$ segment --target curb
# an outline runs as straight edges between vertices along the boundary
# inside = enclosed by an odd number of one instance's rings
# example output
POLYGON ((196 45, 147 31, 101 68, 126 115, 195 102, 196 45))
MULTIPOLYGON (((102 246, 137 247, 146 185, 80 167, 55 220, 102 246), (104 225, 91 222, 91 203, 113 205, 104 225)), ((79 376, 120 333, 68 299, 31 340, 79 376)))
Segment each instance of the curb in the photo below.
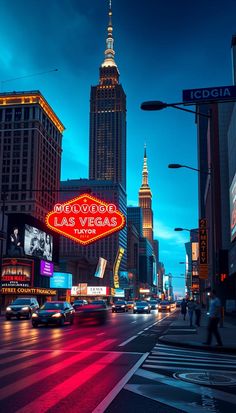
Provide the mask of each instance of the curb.
POLYGON ((209 351, 214 353, 227 354, 236 354, 236 348, 232 347, 220 347, 222 348, 199 344, 192 342, 174 342, 176 341, 166 339, 165 336, 162 336, 158 338, 157 343, 167 344, 170 345, 178 347, 187 348, 191 348, 201 350, 209 351))

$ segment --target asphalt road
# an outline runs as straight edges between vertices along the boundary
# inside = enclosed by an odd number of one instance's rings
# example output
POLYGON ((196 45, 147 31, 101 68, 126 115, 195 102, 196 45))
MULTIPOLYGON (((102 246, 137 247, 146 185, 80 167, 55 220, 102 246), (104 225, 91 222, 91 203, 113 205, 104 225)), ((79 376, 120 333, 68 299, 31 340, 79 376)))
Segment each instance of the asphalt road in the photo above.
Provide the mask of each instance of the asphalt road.
POLYGON ((169 324, 174 314, 159 314, 156 310, 149 314, 140 314, 124 313, 110 314, 108 322, 102 326, 86 324, 80 326, 76 321, 73 326, 67 325, 60 328, 43 326, 36 329, 32 328, 30 320, 14 320, 6 321, 2 316, 0 320, 0 412, 15 413, 70 412, 90 413, 96 410, 97 406, 110 394, 109 403, 119 390, 121 383, 126 383, 147 356, 156 343, 157 334, 162 334, 169 324))
POLYGON ((176 316, 175 312, 169 314, 153 311, 150 315, 118 314, 111 314, 108 322, 104 326, 90 325, 66 325, 61 328, 55 327, 41 327, 33 330, 30 320, 17 320, 5 321, 2 316, 0 320, 0 413, 105 413, 179 413, 183 412, 192 413, 229 413, 235 411, 236 399, 235 393, 236 383, 236 356, 216 354, 205 351, 180 348, 157 343, 158 336, 162 335, 176 316))

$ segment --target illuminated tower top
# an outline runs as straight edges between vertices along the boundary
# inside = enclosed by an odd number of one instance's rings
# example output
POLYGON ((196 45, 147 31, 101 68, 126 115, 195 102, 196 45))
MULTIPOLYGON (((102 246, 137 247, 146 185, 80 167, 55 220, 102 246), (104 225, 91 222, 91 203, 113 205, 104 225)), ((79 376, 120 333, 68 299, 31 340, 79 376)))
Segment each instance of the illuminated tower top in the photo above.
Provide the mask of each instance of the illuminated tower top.
POLYGON ((101 66, 102 67, 106 67, 110 66, 110 67, 114 66, 117 67, 117 66, 114 59, 115 54, 114 47, 113 31, 112 22, 112 7, 111 0, 109 0, 109 14, 108 12, 109 19, 107 31, 108 31, 107 35, 106 44, 106 49, 104 53, 105 55, 104 61, 101 66))
POLYGON ((144 146, 144 157, 143 162, 142 179, 142 184, 140 190, 140 191, 145 190, 145 194, 149 189, 151 197, 152 197, 151 191, 148 182, 148 173, 147 160, 146 143, 144 146))

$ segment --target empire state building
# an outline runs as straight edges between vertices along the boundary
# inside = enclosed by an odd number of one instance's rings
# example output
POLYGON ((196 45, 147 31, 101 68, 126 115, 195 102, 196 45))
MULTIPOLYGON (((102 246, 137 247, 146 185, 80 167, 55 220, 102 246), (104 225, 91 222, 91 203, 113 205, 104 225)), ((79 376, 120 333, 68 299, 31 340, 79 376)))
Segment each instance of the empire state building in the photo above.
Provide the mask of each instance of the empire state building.
POLYGON ((126 96, 121 84, 119 82, 119 71, 114 58, 115 54, 114 47, 111 0, 109 2, 108 23, 106 45, 104 60, 100 67, 99 85, 91 87, 90 102, 90 125, 89 170, 89 178, 95 180, 109 180, 121 184, 126 191, 126 96))
POLYGON ((143 236, 149 240, 152 245, 154 244, 153 237, 153 222, 152 199, 152 193, 148 183, 148 173, 147 160, 146 147, 145 145, 144 151, 144 155, 142 175, 142 183, 139 192, 139 205, 142 209, 143 217, 143 236))

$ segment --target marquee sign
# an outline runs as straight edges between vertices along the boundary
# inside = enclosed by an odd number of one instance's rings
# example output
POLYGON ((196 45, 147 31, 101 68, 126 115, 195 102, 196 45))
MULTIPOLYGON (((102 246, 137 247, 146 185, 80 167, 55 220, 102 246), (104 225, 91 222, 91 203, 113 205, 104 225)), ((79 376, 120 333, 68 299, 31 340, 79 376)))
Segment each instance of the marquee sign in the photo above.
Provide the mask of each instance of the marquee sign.
POLYGON ((46 225, 51 229, 66 237, 83 245, 87 245, 109 235, 122 229, 125 225, 125 216, 117 209, 116 205, 107 203, 86 193, 61 204, 59 203, 54 206, 54 210, 48 213, 46 217, 46 225))
POLYGON ((199 221, 199 278, 203 279, 207 279, 208 277, 208 238, 207 227, 207 223, 206 219, 201 218, 199 221))

